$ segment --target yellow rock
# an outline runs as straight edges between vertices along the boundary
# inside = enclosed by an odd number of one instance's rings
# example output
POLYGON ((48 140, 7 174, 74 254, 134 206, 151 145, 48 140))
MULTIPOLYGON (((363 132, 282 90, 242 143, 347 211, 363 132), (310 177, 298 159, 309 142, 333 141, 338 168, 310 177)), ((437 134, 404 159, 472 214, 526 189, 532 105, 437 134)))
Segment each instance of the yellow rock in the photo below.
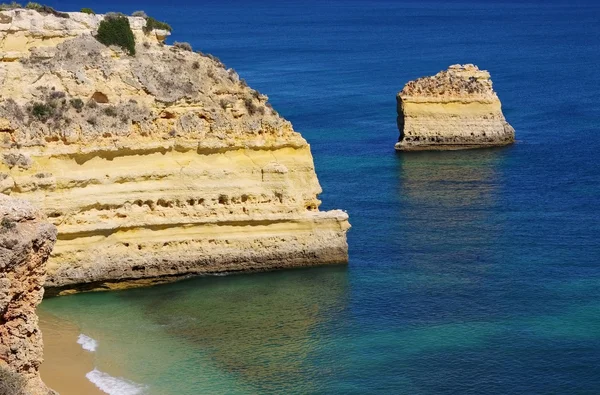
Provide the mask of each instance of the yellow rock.
POLYGON ((19 62, 0 62, 0 74, 5 82, 1 89, 0 118, 9 131, 0 151, 0 188, 2 192, 30 200, 42 208, 59 230, 58 241, 48 264, 50 292, 68 292, 72 289, 109 289, 158 282, 187 275, 266 270, 290 267, 347 262, 348 215, 341 211, 318 211, 320 189, 308 143, 267 104, 267 97, 246 86, 232 69, 226 70, 216 58, 160 44, 165 32, 143 33, 144 18, 129 18, 136 38, 136 56, 129 56, 118 48, 106 48, 92 36, 103 16, 71 13, 68 19, 22 10, 0 12, 0 19, 13 18, 10 30, 0 23, 0 34, 5 34, 0 51, 18 51, 19 46, 6 46, 7 36, 23 38, 19 62))
POLYGON ((394 148, 401 151, 424 150, 448 150, 506 145, 514 142, 514 130, 505 119, 501 109, 501 103, 493 89, 489 73, 471 64, 450 66, 448 70, 442 71, 434 76, 422 78, 409 82, 397 96, 398 108, 398 124, 400 131, 400 139, 394 148))

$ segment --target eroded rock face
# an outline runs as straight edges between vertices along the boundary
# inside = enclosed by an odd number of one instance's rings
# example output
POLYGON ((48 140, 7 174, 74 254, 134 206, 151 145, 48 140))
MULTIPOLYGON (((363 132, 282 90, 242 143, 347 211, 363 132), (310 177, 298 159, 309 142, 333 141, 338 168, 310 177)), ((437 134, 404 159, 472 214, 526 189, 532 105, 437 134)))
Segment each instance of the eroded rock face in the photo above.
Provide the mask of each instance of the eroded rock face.
POLYGON ((61 290, 86 284, 88 288, 112 288, 135 282, 144 284, 160 279, 192 274, 273 269, 347 261, 346 231, 349 227, 347 214, 341 211, 318 211, 320 189, 308 143, 267 103, 268 98, 247 86, 236 73, 213 57, 162 44, 158 33, 143 34, 144 18, 129 18, 136 37, 136 56, 129 56, 118 48, 104 46, 92 37, 102 16, 71 13, 67 22, 31 11, 0 12, 7 17, 34 18, 35 23, 20 22, 19 27, 6 30, 9 38, 13 30, 28 38, 23 51, 15 55, 15 47, 3 47, 8 40, 0 41, 0 53, 6 53, 0 65, 0 98, 0 192, 26 198, 41 207, 59 230, 59 239, 49 262, 48 287, 61 290), (54 40, 37 38, 49 30, 58 37, 54 40), (31 30, 48 24, 59 28, 31 30))
POLYGON ((434 76, 422 78, 409 82, 397 96, 398 108, 398 125, 400 132, 399 142, 395 146, 396 150, 404 151, 419 150, 443 150, 472 148, 507 145, 514 142, 515 132, 505 119, 501 109, 501 103, 493 89, 489 73, 471 64, 450 66, 448 70, 440 72, 434 76))
POLYGON ((0 366, 23 375, 27 380, 27 393, 36 394, 46 394, 51 393, 41 381, 38 371, 43 359, 43 346, 35 308, 42 301, 43 287, 46 277, 46 261, 56 240, 56 228, 45 220, 42 214, 33 208, 28 202, 0 195, 0 366))

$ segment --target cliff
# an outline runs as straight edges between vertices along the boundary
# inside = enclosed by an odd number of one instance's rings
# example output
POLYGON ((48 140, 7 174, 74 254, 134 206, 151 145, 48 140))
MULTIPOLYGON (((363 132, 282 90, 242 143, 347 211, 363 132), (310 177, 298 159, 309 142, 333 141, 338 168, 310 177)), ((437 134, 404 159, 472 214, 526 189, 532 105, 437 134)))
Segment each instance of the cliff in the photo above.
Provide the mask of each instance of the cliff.
POLYGON ((450 66, 448 70, 440 72, 434 76, 422 78, 409 82, 397 96, 398 110, 398 125, 400 132, 399 142, 395 146, 396 150, 404 151, 419 150, 449 150, 507 145, 514 142, 514 129, 507 123, 502 112, 500 100, 493 89, 489 73, 471 64, 450 66))
MULTIPOLYGON (((46 276, 46 261, 56 240, 56 228, 45 221, 44 217, 27 202, 10 198, 0 194, 0 366, 0 370, 16 373, 23 376, 26 381, 26 394, 46 394, 51 393, 40 380, 38 370, 42 362, 43 346, 35 308, 41 302, 44 291, 43 286, 46 276)), ((2 372, 3 381, 0 385, 0 389, 7 390, 13 384, 8 382, 9 373, 2 372)), ((17 394, 13 389, 12 393, 17 394)))
POLYGON ((58 242, 49 261, 47 285, 52 293, 75 287, 96 289, 148 283, 192 274, 246 271, 346 262, 348 218, 343 211, 319 212, 321 188, 316 176, 309 145, 267 102, 267 97, 248 87, 238 75, 212 56, 189 51, 185 45, 169 46, 162 42, 168 32, 144 29, 147 21, 140 17, 128 17, 135 40, 135 56, 131 56, 119 47, 102 45, 94 36, 104 16, 69 12, 67 19, 30 10, 0 11, 0 77, 3 81, 0 91, 0 192, 28 199, 41 207, 59 230, 58 242))

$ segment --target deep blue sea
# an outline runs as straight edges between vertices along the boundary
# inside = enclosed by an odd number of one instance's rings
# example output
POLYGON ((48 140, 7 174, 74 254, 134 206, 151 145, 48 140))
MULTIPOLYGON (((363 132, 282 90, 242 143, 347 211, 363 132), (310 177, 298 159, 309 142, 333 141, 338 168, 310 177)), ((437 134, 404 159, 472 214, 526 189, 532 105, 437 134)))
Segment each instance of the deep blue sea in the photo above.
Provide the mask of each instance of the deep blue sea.
POLYGON ((268 95, 273 106, 310 142, 322 188, 323 209, 347 209, 353 227, 349 233, 350 263, 342 266, 225 277, 202 278, 151 288, 109 293, 84 294, 46 300, 40 309, 79 326, 82 332, 99 341, 94 361, 100 371, 117 371, 148 394, 600 394, 600 26, 600 4, 571 2, 466 2, 342 1, 153 1, 54 1, 47 3, 65 11, 90 6, 97 12, 142 10, 174 27, 170 41, 188 41, 197 49, 216 55, 254 88, 268 95), (435 73, 455 63, 473 63, 490 72, 508 121, 516 128, 517 144, 507 148, 449 152, 397 153, 392 149, 397 139, 395 95, 408 80, 435 73))

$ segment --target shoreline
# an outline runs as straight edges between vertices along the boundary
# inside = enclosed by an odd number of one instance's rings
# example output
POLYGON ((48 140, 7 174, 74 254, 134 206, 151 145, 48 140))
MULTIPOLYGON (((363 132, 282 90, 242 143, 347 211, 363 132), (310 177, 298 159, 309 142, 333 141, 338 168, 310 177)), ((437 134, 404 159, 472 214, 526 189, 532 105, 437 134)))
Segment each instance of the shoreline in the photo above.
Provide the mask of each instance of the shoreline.
POLYGON ((44 361, 40 369, 41 378, 47 386, 62 395, 107 395, 86 378, 86 374, 94 370, 94 354, 83 349, 77 340, 81 332, 76 325, 45 312, 38 310, 39 321, 44 343, 44 361))

